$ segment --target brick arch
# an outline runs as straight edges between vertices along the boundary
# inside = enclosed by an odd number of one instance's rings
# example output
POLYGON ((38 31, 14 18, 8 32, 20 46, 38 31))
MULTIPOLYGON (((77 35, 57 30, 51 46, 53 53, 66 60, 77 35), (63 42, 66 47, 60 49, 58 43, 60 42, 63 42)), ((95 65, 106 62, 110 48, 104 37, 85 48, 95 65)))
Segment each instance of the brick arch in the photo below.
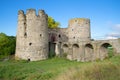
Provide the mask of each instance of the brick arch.
POLYGON ((85 44, 85 61, 89 61, 93 59, 92 58, 94 53, 93 45, 89 43, 87 44, 85 44))
MULTIPOLYGON (((107 42, 104 42, 106 43, 102 43, 100 46, 99 51, 99 56, 101 60, 107 57, 111 57, 109 56, 113 55, 113 52, 110 52, 110 48, 113 49, 113 45, 111 43, 107 42), (111 54, 110 55, 110 53, 111 53, 111 54)), ((111 51, 113 51, 112 49, 111 51)))
POLYGON ((79 49, 79 45, 77 44, 73 44, 72 47, 73 53, 72 51, 73 55, 73 60, 77 60, 78 55, 80 50, 79 49))

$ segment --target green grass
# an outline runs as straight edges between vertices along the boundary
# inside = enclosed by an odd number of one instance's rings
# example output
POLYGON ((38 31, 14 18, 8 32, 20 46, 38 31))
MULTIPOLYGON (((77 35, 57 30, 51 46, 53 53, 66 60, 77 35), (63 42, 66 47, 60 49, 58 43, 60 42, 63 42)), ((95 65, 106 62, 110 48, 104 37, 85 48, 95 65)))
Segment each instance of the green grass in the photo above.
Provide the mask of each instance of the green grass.
POLYGON ((23 61, 13 61, 15 60, 8 61, 4 61, 0 62, 0 80, 120 80, 120 56, 116 56, 109 59, 107 59, 103 61, 85 62, 85 63, 73 61, 71 61, 61 58, 55 58, 42 61, 31 62, 23 61))
POLYGON ((77 62, 71 61, 73 62, 64 59, 54 58, 55 59, 50 59, 43 61, 32 62, 22 61, 8 61, 0 62, 0 79, 7 80, 47 80, 53 78, 59 74, 63 72, 68 68, 78 64, 77 62))

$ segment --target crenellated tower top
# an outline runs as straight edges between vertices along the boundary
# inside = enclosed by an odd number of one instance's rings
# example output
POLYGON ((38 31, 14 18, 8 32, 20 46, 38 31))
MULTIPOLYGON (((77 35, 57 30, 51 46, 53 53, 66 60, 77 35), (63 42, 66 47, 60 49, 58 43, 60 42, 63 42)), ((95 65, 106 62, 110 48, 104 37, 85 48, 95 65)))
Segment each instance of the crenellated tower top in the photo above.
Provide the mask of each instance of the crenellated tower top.
POLYGON ((27 19, 34 19, 39 18, 43 16, 44 18, 46 16, 47 18, 47 15, 44 10, 40 10, 38 11, 38 15, 36 14, 36 10, 34 9, 27 9, 26 14, 25 14, 23 10, 19 10, 18 13, 18 20, 24 20, 26 17, 27 15, 27 19))

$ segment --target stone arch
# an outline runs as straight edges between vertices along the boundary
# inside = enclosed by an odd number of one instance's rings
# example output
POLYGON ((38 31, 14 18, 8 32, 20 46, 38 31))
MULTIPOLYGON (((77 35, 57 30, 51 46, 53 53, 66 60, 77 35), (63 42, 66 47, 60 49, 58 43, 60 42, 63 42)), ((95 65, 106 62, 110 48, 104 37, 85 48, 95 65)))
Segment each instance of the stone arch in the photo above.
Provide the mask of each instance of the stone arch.
POLYGON ((86 44, 85 47, 85 61, 89 61, 93 59, 91 58, 95 57, 93 56, 94 50, 92 44, 86 44))
POLYGON ((66 54, 67 57, 68 52, 68 48, 69 48, 67 44, 64 44, 63 47, 63 54, 66 54))
POLYGON ((99 55, 101 60, 107 57, 112 57, 113 55, 113 48, 111 44, 109 43, 104 43, 100 45, 99 51, 99 55))
POLYGON ((78 44, 74 44, 72 45, 73 53, 72 51, 73 55, 73 60, 77 60, 77 57, 79 53, 79 45, 78 44))

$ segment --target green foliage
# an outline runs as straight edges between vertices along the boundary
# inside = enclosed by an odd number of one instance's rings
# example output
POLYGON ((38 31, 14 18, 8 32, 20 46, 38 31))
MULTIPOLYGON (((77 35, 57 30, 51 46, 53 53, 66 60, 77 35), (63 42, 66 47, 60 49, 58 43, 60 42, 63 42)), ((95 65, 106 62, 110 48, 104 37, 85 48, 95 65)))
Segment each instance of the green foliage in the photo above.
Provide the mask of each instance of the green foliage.
POLYGON ((114 56, 113 53, 113 48, 112 47, 108 47, 108 58, 110 58, 114 56))
POLYGON ((6 34, 2 33, 0 33, 0 59, 2 56, 6 56, 11 55, 15 53, 15 48, 16 40, 14 36, 7 36, 6 34))
POLYGON ((49 16, 48 19, 48 27, 51 28, 59 28, 60 24, 60 23, 55 21, 52 17, 49 16))

